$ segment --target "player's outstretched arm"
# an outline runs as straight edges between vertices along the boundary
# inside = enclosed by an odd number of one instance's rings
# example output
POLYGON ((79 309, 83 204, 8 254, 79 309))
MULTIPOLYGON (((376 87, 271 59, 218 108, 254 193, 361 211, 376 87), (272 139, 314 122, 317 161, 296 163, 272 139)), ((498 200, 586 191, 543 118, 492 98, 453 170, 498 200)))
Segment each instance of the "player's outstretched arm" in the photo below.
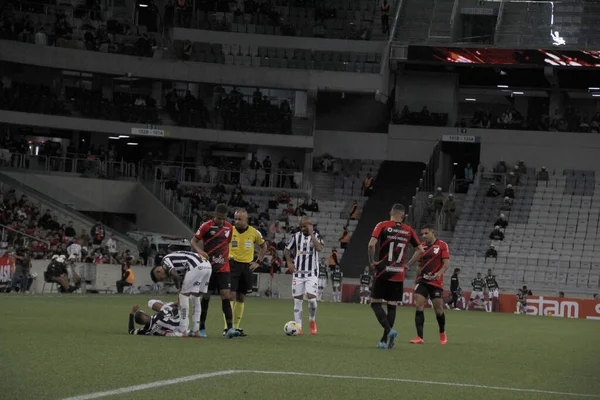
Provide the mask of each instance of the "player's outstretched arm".
POLYGON ((195 235, 191 240, 190 244, 191 246, 198 254, 207 259, 209 258, 208 254, 203 250, 203 246, 201 240, 197 239, 195 235))

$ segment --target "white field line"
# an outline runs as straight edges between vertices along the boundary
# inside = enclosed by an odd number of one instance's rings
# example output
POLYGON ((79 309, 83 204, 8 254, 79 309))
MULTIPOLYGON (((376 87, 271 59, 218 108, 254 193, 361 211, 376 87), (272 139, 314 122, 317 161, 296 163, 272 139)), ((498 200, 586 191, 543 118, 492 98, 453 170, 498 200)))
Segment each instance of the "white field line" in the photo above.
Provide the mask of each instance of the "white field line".
POLYGON ((575 393, 533 389, 499 386, 493 386, 462 383, 394 378, 356 376, 310 373, 271 371, 249 370, 224 370, 194 375, 167 380, 157 381, 145 384, 130 386, 112 390, 87 394, 66 398, 61 400, 90 400, 104 397, 130 393, 143 390, 182 383, 195 381, 209 378, 235 374, 242 374, 246 373, 272 375, 285 375, 353 380, 365 380, 434 385, 504 391, 528 393, 534 393, 567 397, 593 398, 600 399, 600 394, 575 393))

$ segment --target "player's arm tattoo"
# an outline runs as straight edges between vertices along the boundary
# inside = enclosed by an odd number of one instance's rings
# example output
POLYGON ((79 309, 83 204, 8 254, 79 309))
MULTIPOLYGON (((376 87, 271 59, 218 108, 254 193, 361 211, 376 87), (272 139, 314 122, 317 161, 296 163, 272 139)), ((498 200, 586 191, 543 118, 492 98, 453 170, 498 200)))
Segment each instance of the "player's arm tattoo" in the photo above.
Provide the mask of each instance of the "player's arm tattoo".
POLYGON ((172 269, 171 275, 170 273, 173 282, 177 290, 181 290, 182 281, 180 276, 173 270, 172 269))
POLYGON ((373 266, 375 263, 375 248, 376 250, 377 239, 373 238, 371 238, 368 245, 368 258, 370 266, 373 266))
POLYGON ((311 239, 315 248, 317 252, 321 252, 323 250, 323 246, 319 240, 318 240, 313 232, 312 234, 311 232, 311 239))

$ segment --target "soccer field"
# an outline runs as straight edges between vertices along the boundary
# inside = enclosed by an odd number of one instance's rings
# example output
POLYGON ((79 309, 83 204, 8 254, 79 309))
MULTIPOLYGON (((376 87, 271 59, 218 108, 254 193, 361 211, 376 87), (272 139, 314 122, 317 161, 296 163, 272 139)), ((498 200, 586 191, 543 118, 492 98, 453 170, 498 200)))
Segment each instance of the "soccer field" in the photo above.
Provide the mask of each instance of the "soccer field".
POLYGON ((128 313, 134 303, 147 310, 148 295, 100 296, 2 295, 0 312, 0 399, 94 399, 198 399, 202 398, 225 399, 375 399, 403 397, 425 400, 478 398, 493 399, 551 399, 600 398, 600 321, 595 321, 474 312, 447 311, 448 346, 439 345, 436 321, 432 310, 426 310, 425 345, 411 345, 407 342, 414 337, 413 308, 399 309, 396 325, 399 340, 393 351, 375 349, 382 330, 368 305, 320 303, 317 317, 319 332, 317 336, 286 337, 283 333, 283 324, 292 318, 292 301, 248 299, 242 326, 250 336, 228 340, 222 337, 222 316, 219 299, 213 297, 207 324, 209 339, 192 339, 131 336, 127 334, 128 313))

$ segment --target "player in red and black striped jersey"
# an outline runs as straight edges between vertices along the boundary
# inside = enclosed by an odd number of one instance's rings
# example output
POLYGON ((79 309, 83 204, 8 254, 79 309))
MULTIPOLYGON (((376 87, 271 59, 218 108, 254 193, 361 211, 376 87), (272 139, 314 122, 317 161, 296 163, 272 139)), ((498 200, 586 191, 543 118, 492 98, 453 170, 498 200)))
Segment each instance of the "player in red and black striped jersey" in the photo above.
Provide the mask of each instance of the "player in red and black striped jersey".
POLYGON ((415 322, 417 333, 417 337, 409 342, 416 344, 423 344, 424 309, 426 301, 428 298, 432 301, 437 320, 439 326, 440 340, 440 344, 447 344, 447 339, 445 329, 444 298, 443 297, 443 276, 449 265, 449 260, 450 256, 448 246, 443 240, 436 239, 434 228, 427 225, 421 228, 421 233, 424 240, 423 250, 424 252, 421 258, 421 266, 418 272, 414 292, 416 312, 415 313, 415 322))
MULTIPOLYGON (((229 299, 231 283, 229 260, 229 244, 232 240, 233 226, 227 221, 228 207, 224 204, 219 204, 216 208, 215 214, 213 219, 202 224, 192 239, 191 244, 192 248, 199 254, 208 259, 211 264, 213 270, 210 279, 207 293, 203 295, 200 306, 201 310, 200 325, 200 337, 207 337, 205 324, 211 291, 219 290, 222 300, 222 310, 226 320, 227 328, 226 336, 230 338, 238 335, 237 331, 233 329, 232 318, 233 320, 231 304, 229 299)), ((197 304, 193 304, 195 308, 197 304)))
POLYGON ((402 222, 405 215, 405 207, 401 204, 394 204, 390 212, 390 220, 378 223, 375 228, 368 246, 368 251, 370 266, 374 273, 374 282, 371 297, 371 306, 379 322, 384 329, 384 333, 377 348, 390 349, 394 346, 397 333, 393 328, 395 320, 397 302, 402 301, 403 291, 404 271, 417 261, 422 253, 419 240, 414 230, 402 222), (407 247, 410 245, 416 249, 415 253, 408 263, 404 263, 407 247), (387 315, 381 304, 383 300, 387 301, 387 315), (378 242, 379 246, 378 256, 375 260, 375 252, 378 242))

